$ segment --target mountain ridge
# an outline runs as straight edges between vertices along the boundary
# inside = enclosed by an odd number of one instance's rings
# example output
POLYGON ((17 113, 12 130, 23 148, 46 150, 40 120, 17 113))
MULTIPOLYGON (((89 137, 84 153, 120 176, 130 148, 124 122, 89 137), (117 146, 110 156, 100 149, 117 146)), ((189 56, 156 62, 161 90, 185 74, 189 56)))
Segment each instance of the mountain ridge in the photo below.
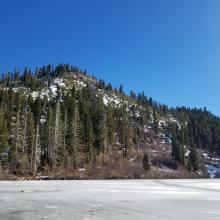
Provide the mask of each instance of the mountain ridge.
POLYGON ((26 68, 22 74, 16 71, 2 76, 0 84, 0 106, 1 110, 0 121, 0 133, 1 173, 6 176, 12 174, 25 177, 34 178, 44 175, 48 175, 54 178, 165 178, 201 177, 207 176, 206 164, 219 162, 220 142, 220 119, 205 109, 193 109, 182 107, 170 108, 147 97, 143 92, 136 95, 132 90, 129 96, 124 93, 122 85, 118 89, 103 80, 99 80, 76 67, 66 64, 61 64, 54 68, 50 65, 37 69, 34 73, 26 68))

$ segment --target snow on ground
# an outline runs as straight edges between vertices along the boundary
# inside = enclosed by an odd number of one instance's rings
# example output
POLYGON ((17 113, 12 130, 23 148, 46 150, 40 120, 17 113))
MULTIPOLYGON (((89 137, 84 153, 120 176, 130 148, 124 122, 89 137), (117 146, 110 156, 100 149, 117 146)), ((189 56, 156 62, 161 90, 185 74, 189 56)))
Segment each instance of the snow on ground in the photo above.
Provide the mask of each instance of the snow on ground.
POLYGON ((203 153, 204 159, 210 159, 210 157, 207 153, 203 153))
POLYGON ((86 87, 86 84, 83 82, 79 80, 76 81, 78 86, 81 88, 86 87))
POLYGON ((57 78, 59 77, 55 78, 54 83, 58 85, 60 87, 65 87, 65 84, 63 78, 57 78))
POLYGON ((106 96, 103 96, 103 101, 104 105, 108 106, 109 101, 106 96))
MULTIPOLYGON (((187 157, 189 156, 190 152, 189 148, 188 150, 187 148, 184 156, 187 157)), ((185 147, 185 146, 184 145, 184 147, 185 147)))
POLYGON ((57 94, 57 86, 53 85, 51 85, 50 88, 50 90, 53 96, 56 96, 57 94))
POLYGON ((34 91, 34 93, 33 91, 31 95, 34 100, 37 99, 38 95, 39 97, 39 92, 38 91, 34 91))
POLYGON ((99 91, 103 96, 103 102, 107 107, 110 103, 111 104, 116 107, 120 107, 122 105, 123 101, 118 98, 115 94, 111 94, 111 96, 107 94, 104 94, 102 90, 99 89, 99 91))
POLYGON ((218 220, 220 217, 220 184, 219 180, 204 179, 202 180, 125 180, 81 181, 30 181, 0 182, 0 219, 20 219, 25 220, 34 219, 57 219, 62 220, 77 219, 81 220, 90 219, 131 220, 135 219, 142 220, 148 219, 155 220, 170 220, 174 219, 183 220, 192 220, 196 219, 203 220, 218 220))
POLYGON ((151 128, 147 127, 147 125, 145 125, 144 128, 144 133, 148 133, 151 128))
POLYGON ((166 126, 166 121, 164 120, 160 120, 158 124, 159 124, 159 128, 161 128, 165 126, 166 126))

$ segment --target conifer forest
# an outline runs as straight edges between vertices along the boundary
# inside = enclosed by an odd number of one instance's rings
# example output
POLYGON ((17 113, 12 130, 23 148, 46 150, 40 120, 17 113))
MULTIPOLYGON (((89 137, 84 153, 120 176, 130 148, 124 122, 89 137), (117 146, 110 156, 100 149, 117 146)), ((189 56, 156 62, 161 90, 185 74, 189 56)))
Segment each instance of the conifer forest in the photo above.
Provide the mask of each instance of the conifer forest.
POLYGON ((143 92, 137 93, 133 91, 128 94, 124 92, 122 84, 117 88, 102 80, 74 66, 67 64, 61 64, 55 67, 51 65, 44 66, 33 71, 27 69, 3 74, 0 81, 0 176, 7 178, 41 178, 74 179, 137 178, 174 178, 203 177, 207 176, 206 164, 219 159, 220 155, 220 118, 214 115, 205 108, 201 109, 192 109, 185 107, 170 108, 164 104, 157 102, 143 92))

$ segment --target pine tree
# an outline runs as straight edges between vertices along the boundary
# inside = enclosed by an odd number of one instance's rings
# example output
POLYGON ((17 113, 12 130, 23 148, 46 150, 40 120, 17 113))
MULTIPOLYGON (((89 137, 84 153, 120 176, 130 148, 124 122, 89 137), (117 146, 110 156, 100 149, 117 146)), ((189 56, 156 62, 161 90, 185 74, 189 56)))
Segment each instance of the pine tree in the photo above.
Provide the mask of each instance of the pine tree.
POLYGON ((43 119, 40 125, 40 137, 41 155, 41 166, 45 167, 46 166, 49 164, 49 149, 50 141, 49 143, 50 131, 50 122, 49 113, 47 110, 46 118, 43 118, 43 119))
POLYGON ((41 101, 38 97, 33 103, 32 110, 34 118, 35 133, 34 148, 33 150, 32 148, 32 160, 31 164, 32 164, 33 175, 35 175, 37 171, 39 166, 40 166, 41 151, 40 140, 40 132, 39 134, 40 125, 41 109, 41 101))
MULTIPOLYGON (((108 106, 107 109, 107 131, 108 129, 107 133, 108 131, 107 137, 108 135, 108 144, 113 145, 115 141, 115 124, 114 120, 113 111, 112 107, 108 106)), ((108 151, 111 149, 106 150, 108 151)))
POLYGON ((60 98, 58 95, 57 99, 55 115, 54 135, 54 139, 53 154, 52 158, 53 162, 53 166, 54 170, 57 166, 61 165, 62 157, 62 143, 63 145, 62 138, 62 131, 63 127, 62 126, 62 122, 60 106, 60 98))
POLYGON ((93 115, 92 119, 94 127, 95 141, 95 146, 97 150, 98 153, 103 153, 106 151, 107 141, 107 129, 106 125, 107 121, 107 116, 104 109, 104 106, 102 97, 99 97, 95 100, 94 105, 94 109, 92 109, 92 115, 93 115))
POLYGON ((94 146, 95 138, 94 136, 93 127, 90 119, 87 120, 87 124, 86 141, 86 161, 87 163, 95 161, 96 155, 96 151, 94 146))
POLYGON ((85 160, 84 157, 84 152, 82 140, 82 123, 81 123, 79 114, 77 105, 76 104, 75 111, 74 119, 73 132, 73 157, 74 167, 79 168, 77 167, 81 167, 85 160))
POLYGON ((129 118, 127 113, 126 110, 126 106, 123 106, 120 113, 121 114, 121 118, 119 126, 120 142, 121 142, 122 152, 123 158, 126 159, 128 155, 128 153, 131 148, 133 144, 133 138, 132 129, 129 122, 129 118))
POLYGON ((143 159, 143 168, 146 176, 147 171, 150 169, 150 165, 149 160, 147 153, 145 153, 143 159))
POLYGON ((172 150, 171 154, 173 158, 177 163, 181 163, 181 155, 180 146, 177 140, 176 134, 174 132, 172 139, 172 150))
POLYGON ((158 117, 157 113, 155 109, 153 109, 153 128, 156 135, 158 135, 159 131, 159 126, 158 117))
POLYGON ((55 168, 54 166, 55 162, 54 159, 55 153, 54 144, 55 136, 54 138, 55 132, 55 110, 52 108, 54 107, 52 103, 51 103, 47 111, 47 120, 45 124, 45 128, 47 133, 47 140, 45 140, 46 144, 48 142, 47 150, 47 154, 48 166, 51 168, 55 168))
POLYGON ((191 172, 191 170, 195 172, 196 171, 198 170, 198 159, 197 152, 194 141, 193 134, 193 128, 192 124, 190 124, 188 125, 189 129, 189 149, 190 151, 188 159, 188 168, 191 172))
POLYGON ((5 151, 6 153, 9 146, 8 141, 8 132, 7 123, 5 119, 4 114, 1 109, 0 111, 0 154, 4 153, 5 151))
POLYGON ((70 166, 68 167, 73 168, 75 165, 75 158, 74 154, 75 154, 74 148, 75 142, 75 130, 76 122, 75 124, 76 108, 76 97, 75 88, 72 88, 71 92, 67 95, 66 99, 67 111, 67 116, 66 135, 66 151, 68 152, 67 159, 67 166, 70 166))
POLYGON ((67 145, 66 141, 67 142, 66 138, 67 130, 67 110, 65 107, 64 116, 64 128, 63 133, 64 131, 63 138, 63 158, 62 165, 63 163, 63 167, 66 171, 67 164, 66 166, 67 154, 67 145))
POLYGON ((119 88, 119 93, 121 94, 125 93, 123 91, 123 85, 121 84, 119 88))
POLYGON ((32 112, 28 112, 27 119, 27 127, 28 127, 27 131, 25 135, 26 135, 26 152, 29 164, 28 163, 29 171, 30 172, 32 172, 32 163, 33 165, 32 160, 33 158, 32 157, 34 149, 35 128, 34 123, 34 118, 32 112))
POLYGON ((196 146, 190 146, 189 160, 190 168, 191 166, 190 170, 191 168, 194 172, 197 171, 199 166, 198 165, 198 160, 197 151, 195 147, 196 146))
POLYGON ((35 141, 34 148, 32 156, 33 171, 33 175, 34 177, 38 169, 40 161, 41 149, 40 150, 39 140, 40 136, 39 138, 39 124, 37 124, 36 127, 35 141))

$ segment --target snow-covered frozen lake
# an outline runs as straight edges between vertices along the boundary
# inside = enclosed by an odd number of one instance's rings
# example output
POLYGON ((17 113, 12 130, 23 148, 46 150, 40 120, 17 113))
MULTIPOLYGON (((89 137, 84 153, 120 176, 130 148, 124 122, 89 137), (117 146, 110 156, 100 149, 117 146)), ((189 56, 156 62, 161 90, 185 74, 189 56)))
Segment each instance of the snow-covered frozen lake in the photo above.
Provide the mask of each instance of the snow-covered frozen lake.
POLYGON ((117 180, 95 181, 28 181, 0 182, 0 220, 32 220, 36 219, 69 220, 94 220, 98 219, 103 220, 107 219, 114 220, 147 220, 145 219, 154 220, 204 220, 220 220, 220 179, 208 179, 204 180, 117 180))

